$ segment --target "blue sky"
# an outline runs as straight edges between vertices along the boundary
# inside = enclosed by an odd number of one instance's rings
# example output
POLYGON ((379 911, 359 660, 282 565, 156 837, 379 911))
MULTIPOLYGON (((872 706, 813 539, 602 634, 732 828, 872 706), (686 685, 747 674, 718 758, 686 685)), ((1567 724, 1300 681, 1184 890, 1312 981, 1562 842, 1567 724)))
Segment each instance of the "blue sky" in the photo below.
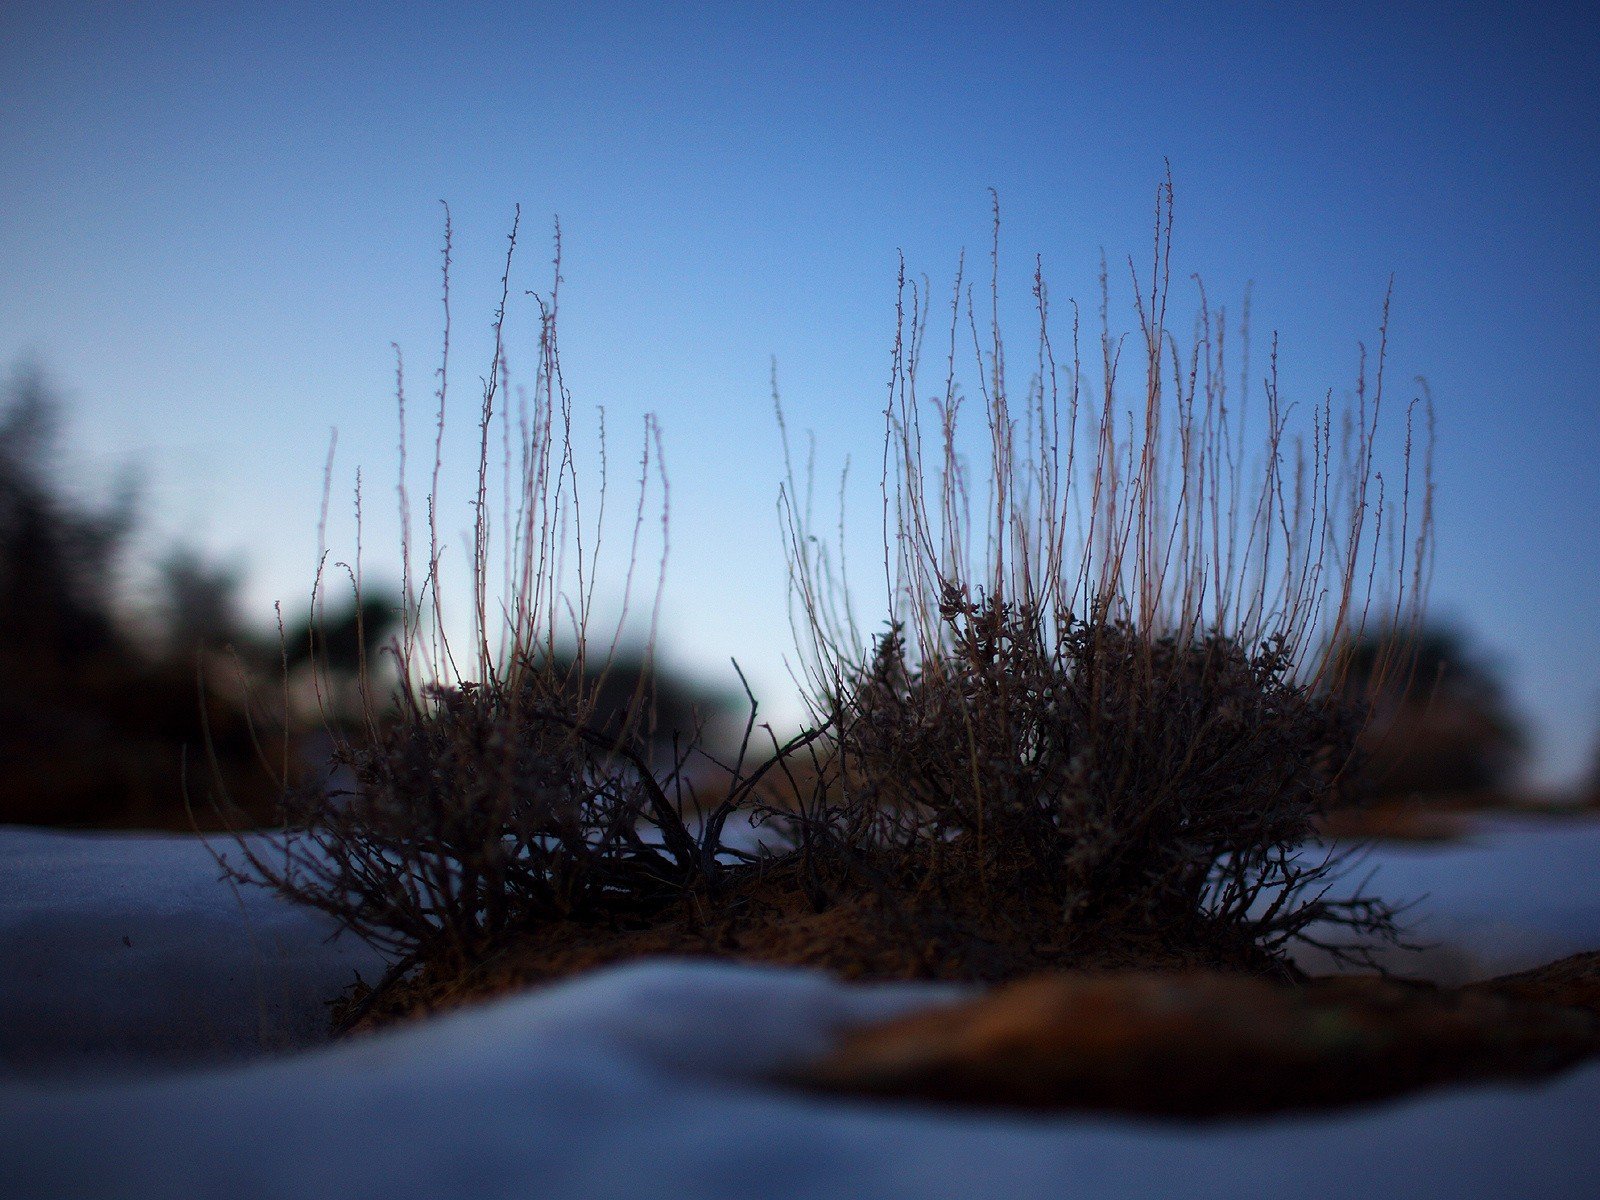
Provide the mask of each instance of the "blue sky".
MULTIPOLYGON (((1585 764, 1600 727, 1600 470, 1600 288, 1599 19, 1592 8, 1434 5, 703 5, 263 4, 7 5, 0 19, 0 365, 31 355, 70 399, 75 463, 90 481, 132 462, 143 470, 156 542, 181 537, 246 564, 254 609, 298 605, 309 584, 329 427, 340 429, 334 545, 355 465, 369 482, 368 568, 395 571, 387 498, 395 441, 392 341, 402 344, 419 405, 438 354, 440 198, 454 210, 457 394, 467 398, 483 362, 512 206, 523 205, 521 287, 547 287, 551 219, 564 226, 563 351, 578 406, 605 405, 615 445, 630 450, 644 412, 660 414, 672 487, 672 545, 662 638, 667 656, 723 680, 737 655, 777 715, 793 711, 781 658, 789 643, 775 502, 781 467, 767 389, 774 355, 792 424, 821 431, 823 469, 876 460, 898 253, 942 290, 962 249, 985 250, 990 186, 1003 203, 1002 286, 1024 306, 1035 252, 1056 297, 1094 302, 1099 261, 1146 253, 1154 191, 1170 160, 1177 192, 1176 267, 1233 307, 1253 280, 1254 336, 1280 333, 1286 388, 1306 399, 1353 384, 1357 341, 1372 340, 1388 278, 1395 277, 1389 364, 1397 389, 1425 375, 1439 409, 1439 540, 1433 611, 1465 627, 1534 723, 1540 778, 1570 780, 1585 764)), ((445 489, 465 514, 469 480, 452 474, 445 489)))

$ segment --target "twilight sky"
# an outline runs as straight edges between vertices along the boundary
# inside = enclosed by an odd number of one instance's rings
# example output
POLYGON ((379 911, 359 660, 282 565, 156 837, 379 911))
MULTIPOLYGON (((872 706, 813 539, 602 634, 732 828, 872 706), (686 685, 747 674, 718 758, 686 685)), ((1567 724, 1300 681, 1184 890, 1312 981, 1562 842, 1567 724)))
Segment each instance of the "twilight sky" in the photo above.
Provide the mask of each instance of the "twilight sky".
MULTIPOLYGON (((1424 375, 1438 403, 1438 557, 1432 611, 1464 629, 1534 724, 1537 779, 1570 782, 1586 765, 1600 729, 1600 399, 1600 79, 1600 16, 1592 5, 1396 4, 721 5, 534 4, 74 4, 38 0, 0 10, 0 369, 30 358, 69 399, 74 469, 90 488, 132 463, 144 476, 155 548, 179 538, 246 565, 251 611, 300 607, 310 584, 329 427, 339 428, 331 544, 354 551, 348 498, 357 464, 365 469, 367 571, 395 579, 393 341, 405 351, 417 446, 439 349, 441 198, 455 213, 453 388, 463 418, 483 370, 512 206, 524 208, 516 294, 548 287, 552 218, 563 223, 563 360, 582 423, 604 404, 616 462, 632 463, 643 413, 660 415, 671 487, 671 550, 661 638, 667 658, 725 684, 736 655, 775 718, 795 712, 781 658, 790 645, 775 500, 782 470, 767 384, 774 355, 791 427, 817 429, 823 479, 854 457, 859 529, 876 529, 876 469, 899 251, 944 294, 961 250, 987 251, 990 186, 1003 205, 1001 288, 1012 298, 1014 354, 1028 352, 1027 291, 1038 252, 1059 313, 1069 297, 1094 306, 1102 248, 1113 265, 1113 323, 1135 320, 1118 263, 1148 254, 1152 199, 1169 159, 1178 195, 1174 277, 1203 276, 1212 299, 1235 309, 1250 282, 1256 346, 1278 331, 1285 392, 1307 402, 1352 388, 1359 341, 1372 342, 1388 277, 1395 277, 1389 377, 1402 401, 1424 375)), ((447 529, 467 525, 473 433, 464 418, 442 498, 447 529)), ((526 299, 510 321, 513 363, 533 364, 526 299)))

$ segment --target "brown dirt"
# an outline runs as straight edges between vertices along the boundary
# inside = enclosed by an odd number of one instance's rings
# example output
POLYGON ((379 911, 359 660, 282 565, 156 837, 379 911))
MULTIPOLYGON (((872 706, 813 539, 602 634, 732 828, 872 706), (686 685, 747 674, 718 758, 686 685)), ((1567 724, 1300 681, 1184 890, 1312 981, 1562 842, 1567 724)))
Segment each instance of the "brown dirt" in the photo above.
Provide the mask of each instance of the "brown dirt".
POLYGON ((1043 974, 1003 987, 978 999, 857 1031, 800 1078, 805 1086, 862 1095, 1011 1108, 1090 1108, 1172 1116, 1212 1118, 1364 1103, 1446 1083, 1538 1078, 1600 1053, 1600 953, 1588 953, 1526 973, 1452 990, 1372 976, 1333 977, 1291 986, 1212 971, 1043 974))
POLYGON ((1322 817, 1319 823, 1320 834, 1325 839, 1362 842, 1379 840, 1419 843, 1444 843, 1461 841, 1475 829, 1471 813, 1401 804, 1384 804, 1370 808, 1338 810, 1322 817))
POLYGON ((1320 818, 1317 825, 1322 838, 1338 841, 1394 841, 1424 843, 1456 842, 1475 834, 1482 817, 1500 815, 1546 818, 1553 821, 1585 821, 1600 818, 1600 806, 1554 797, 1494 791, 1477 791, 1386 800, 1370 806, 1336 809, 1320 818))
POLYGON ((819 912, 792 868, 747 879, 709 904, 698 897, 651 916, 610 922, 555 922, 502 939, 464 963, 431 963, 374 994, 358 988, 335 1005, 335 1026, 352 1031, 364 1030, 619 962, 649 956, 701 957, 820 968, 852 981, 933 979, 998 982, 1049 969, 1219 969, 1284 978, 1293 970, 1251 945, 1201 927, 1180 935, 1086 930, 1069 941, 1038 937, 1039 931, 1061 931, 1060 914, 901 893, 893 899, 870 885, 833 889, 819 912))

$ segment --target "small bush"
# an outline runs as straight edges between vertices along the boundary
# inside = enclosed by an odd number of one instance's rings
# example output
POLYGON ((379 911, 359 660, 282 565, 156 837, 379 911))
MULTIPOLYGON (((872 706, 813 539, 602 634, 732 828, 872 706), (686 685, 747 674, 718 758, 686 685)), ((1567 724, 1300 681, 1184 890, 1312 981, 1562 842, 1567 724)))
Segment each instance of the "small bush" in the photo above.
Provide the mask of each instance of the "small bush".
MULTIPOLYGON (((648 652, 637 662, 621 652, 622 622, 605 650, 596 653, 588 625, 600 518, 587 525, 572 441, 571 406, 558 358, 556 289, 541 299, 536 380, 514 425, 506 409, 505 308, 516 240, 514 224, 494 331, 494 350, 478 408, 479 455, 470 576, 475 631, 469 657, 457 658, 444 615, 436 491, 427 502, 427 559, 417 579, 406 543, 404 593, 424 597, 402 610, 400 634, 389 645, 399 680, 394 697, 374 693, 360 621, 344 640, 360 658, 358 719, 328 709, 334 783, 288 789, 282 814, 287 829, 266 851, 242 838, 233 875, 330 912, 347 927, 397 958, 399 972, 418 961, 462 963, 504 933, 548 921, 640 918, 697 886, 713 887, 729 853, 719 842, 725 821, 755 783, 737 765, 722 802, 692 833, 684 815, 697 799, 682 770, 696 743, 693 728, 659 779, 651 761, 658 679, 648 652), (491 441, 504 444, 506 547, 492 533, 491 441), (503 550, 506 593, 497 606, 491 599, 491 577, 503 550), (630 694, 619 695, 619 680, 632 675, 630 694)), ((443 455, 449 374, 451 232, 447 213, 445 243, 445 358, 439 373, 434 488, 443 455)), ((653 422, 648 422, 629 570, 630 582, 659 451, 653 422)), ((307 641, 323 679, 335 637, 313 628, 307 641)), ((409 529, 405 484, 404 376, 400 377, 402 508, 409 529)), ((604 437, 602 429, 602 485, 594 511, 604 513, 604 437)), ((359 562, 351 575, 361 613, 359 562)), ((668 684, 663 699, 681 698, 668 684)))
MULTIPOLYGON (((1047 897, 1065 922, 1168 929, 1177 937, 1204 909, 1212 919, 1248 920, 1256 899, 1298 872, 1286 851, 1306 841, 1353 746, 1358 722, 1333 696, 1306 694, 1281 646, 1249 652, 1228 637, 1151 637, 1126 624, 1078 624, 1048 638, 1035 612, 991 601, 965 606, 951 602, 951 652, 913 667, 898 633, 879 638, 871 665, 841 700, 837 744, 850 796, 868 797, 880 815, 875 842, 892 851, 898 877, 959 873, 999 897, 1047 897)), ((1299 921, 1323 913, 1296 910, 1299 921)))
POLYGON ((918 386, 930 302, 925 285, 902 286, 886 431, 883 482, 888 631, 865 639, 827 544, 813 534, 791 469, 788 542, 808 653, 812 708, 831 730, 830 761, 798 827, 819 874, 840 876, 845 858, 867 864, 888 889, 998 921, 1023 912, 1043 941, 1141 935, 1273 949, 1319 922, 1343 923, 1372 938, 1393 935, 1393 909, 1367 896, 1329 897, 1337 862, 1304 849, 1320 813, 1353 797, 1352 762, 1370 698, 1347 687, 1338 646, 1360 633, 1375 605, 1395 631, 1410 628, 1426 581, 1431 512, 1412 512, 1409 419, 1399 500, 1386 499, 1376 458, 1383 401, 1383 333, 1372 378, 1362 364, 1353 411, 1340 423, 1327 399, 1296 444, 1271 363, 1261 412, 1247 416, 1248 366, 1238 401, 1228 394, 1227 315, 1209 308, 1202 288, 1193 340, 1182 349, 1168 327, 1171 182, 1160 192, 1153 267, 1144 281, 1134 272, 1144 393, 1136 410, 1124 413, 1115 382, 1125 338, 1111 333, 1103 274, 1099 382, 1086 378, 1074 315, 1071 365, 1057 367, 1042 270, 1035 273, 1038 342, 1032 382, 1021 404, 1010 397, 998 302, 998 208, 990 309, 982 321, 959 271, 951 312, 948 369, 931 399, 918 386), (988 470, 971 472, 965 458, 956 365, 964 337, 976 356, 988 470), (1373 594, 1384 542, 1405 548, 1388 596, 1373 594))
POLYGON ((624 748, 637 731, 627 726, 606 736, 582 723, 585 701, 574 680, 554 669, 523 662, 487 683, 402 691, 399 710, 368 741, 340 741, 333 760, 348 771, 352 786, 330 796, 319 789, 292 792, 285 810, 288 822, 309 832, 311 844, 288 840, 282 868, 257 860, 256 867, 294 896, 325 908, 375 945, 431 958, 463 956, 495 935, 530 921, 598 917, 616 911, 647 912, 680 893, 704 867, 701 849, 645 767, 624 748))

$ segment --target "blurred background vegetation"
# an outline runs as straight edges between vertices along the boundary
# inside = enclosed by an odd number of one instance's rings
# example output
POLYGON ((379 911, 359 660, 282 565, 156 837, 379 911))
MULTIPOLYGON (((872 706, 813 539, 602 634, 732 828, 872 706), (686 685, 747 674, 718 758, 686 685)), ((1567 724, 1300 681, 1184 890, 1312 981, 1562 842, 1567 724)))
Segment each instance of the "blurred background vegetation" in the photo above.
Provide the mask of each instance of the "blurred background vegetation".
MULTIPOLYGON (((124 483, 99 500, 86 499, 65 475, 65 413, 42 371, 26 364, 13 370, 0 395, 0 822, 82 827, 177 829, 274 821, 285 764, 292 776, 317 767, 327 748, 328 726, 349 723, 357 711, 355 678, 364 661, 381 681, 390 658, 381 651, 399 623, 401 596, 369 588, 357 603, 330 599, 314 619, 309 609, 278 631, 276 614, 240 611, 241 568, 210 561, 188 546, 173 546, 159 558, 152 602, 136 604, 124 583, 141 516, 137 490, 124 483)), ((600 720, 644 694, 653 696, 658 759, 670 754, 673 733, 726 721, 732 698, 692 687, 636 650, 618 653, 600 689, 600 720)))
MULTIPOLYGON (((15 367, 0 394, 0 821, 78 827, 189 828, 185 783, 195 822, 213 828, 223 818, 213 801, 227 800, 233 821, 264 823, 273 820, 283 766, 302 772, 326 752, 325 722, 348 721, 358 665, 386 663, 381 648, 397 629, 402 597, 370 588, 360 605, 330 600, 316 622, 308 610, 288 621, 280 639, 275 614, 240 611, 241 567, 215 563, 184 544, 168 548, 157 560, 155 596, 135 604, 123 582, 142 514, 136 488, 124 482, 92 501, 64 475, 65 413, 41 370, 15 367)), ((1372 723, 1363 740, 1365 785, 1373 799, 1396 803, 1515 802, 1528 733, 1508 701, 1495 665, 1482 659, 1463 630, 1429 624, 1406 650, 1412 667, 1377 681, 1372 723)), ((654 694, 655 762, 669 764, 674 740, 703 725, 712 744, 743 715, 740 697, 709 692, 653 665, 642 647, 618 653, 600 690, 599 719, 606 721, 640 694, 654 694)), ((1374 636, 1348 648, 1349 687, 1367 688, 1380 668, 1380 641, 1374 636)), ((1600 800, 1599 759, 1585 797, 1600 800)))
MULTIPOLYGON (((269 775, 258 766, 249 716, 249 687, 271 661, 263 642, 247 632, 237 607, 238 570, 209 563, 188 548, 173 548, 159 565, 160 594, 149 612, 136 612, 120 584, 140 513, 136 491, 126 484, 98 503, 75 496, 62 479, 64 424, 60 404, 37 367, 15 369, 0 400, 0 820, 75 826, 183 827, 185 774, 198 783, 212 775, 247 813, 264 815, 274 797, 269 775)), ((282 715, 264 712, 257 732, 267 741, 282 737, 282 715)))
POLYGON ((1529 739, 1523 721, 1511 708, 1495 665, 1479 656, 1464 631, 1441 624, 1425 624, 1386 650, 1387 634, 1371 634, 1354 641, 1345 651, 1348 674, 1345 685, 1350 694, 1370 697, 1372 718, 1360 741, 1363 781, 1371 798, 1380 802, 1463 802, 1493 804, 1511 801, 1525 758, 1529 739))

